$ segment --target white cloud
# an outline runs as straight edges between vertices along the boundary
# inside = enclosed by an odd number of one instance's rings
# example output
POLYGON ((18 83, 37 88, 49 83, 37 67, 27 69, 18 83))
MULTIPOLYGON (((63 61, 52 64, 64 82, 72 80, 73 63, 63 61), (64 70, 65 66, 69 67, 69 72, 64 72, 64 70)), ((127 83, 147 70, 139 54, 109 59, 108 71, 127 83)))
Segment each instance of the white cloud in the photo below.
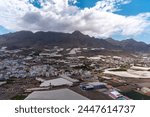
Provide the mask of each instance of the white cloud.
POLYGON ((149 17, 150 19, 150 13, 146 13, 140 14, 136 16, 129 16, 127 17, 113 13, 113 12, 118 10, 117 6, 121 4, 126 4, 130 2, 130 0, 104 0, 97 2, 96 6, 89 8, 82 9, 82 10, 75 6, 69 5, 68 2, 72 2, 72 4, 73 4, 78 1, 74 0, 38 0, 41 4, 42 8, 40 9, 39 9, 35 7, 26 0, 0 0, 0 25, 1 25, 9 29, 16 30, 29 30, 36 31, 40 30, 47 31, 54 31, 71 32, 75 30, 79 30, 84 33, 92 36, 103 37, 108 37, 116 33, 116 34, 119 33, 126 36, 135 35, 141 34, 146 28, 150 26, 150 24, 148 20, 149 17))
POLYGON ((99 1, 97 2, 95 7, 92 8, 99 10, 104 11, 114 12, 119 10, 118 7, 118 5, 125 4, 127 4, 131 2, 131 0, 101 0, 103 1, 99 1))

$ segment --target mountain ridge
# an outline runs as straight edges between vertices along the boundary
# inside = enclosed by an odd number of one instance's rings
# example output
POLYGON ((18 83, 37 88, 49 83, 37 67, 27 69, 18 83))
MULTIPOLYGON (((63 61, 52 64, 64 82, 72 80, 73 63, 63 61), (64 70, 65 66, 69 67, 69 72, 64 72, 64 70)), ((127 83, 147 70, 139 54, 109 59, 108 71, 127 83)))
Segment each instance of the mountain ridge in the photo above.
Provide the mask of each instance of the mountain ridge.
POLYGON ((28 31, 19 31, 19 32, 4 34, 5 35, 0 35, 0 46, 6 46, 10 48, 32 47, 38 48, 39 47, 41 48, 54 46, 67 47, 65 48, 71 47, 69 48, 78 47, 87 47, 102 48, 116 50, 121 50, 135 52, 149 52, 150 50, 150 45, 143 42, 138 42, 132 39, 122 40, 124 41, 118 41, 111 38, 105 39, 100 39, 93 37, 88 36, 90 35, 85 35, 79 31, 75 31, 71 33, 53 32, 52 31, 46 32, 41 31, 33 33, 34 32, 28 31))
POLYGON ((145 43, 146 42, 138 41, 137 41, 131 38, 131 39, 122 40, 122 41, 115 40, 111 38, 107 38, 109 39, 106 39, 106 41, 114 45, 119 45, 117 46, 121 45, 119 46, 124 50, 128 51, 132 51, 139 52, 137 51, 142 52, 149 52, 150 50, 150 45, 145 43))

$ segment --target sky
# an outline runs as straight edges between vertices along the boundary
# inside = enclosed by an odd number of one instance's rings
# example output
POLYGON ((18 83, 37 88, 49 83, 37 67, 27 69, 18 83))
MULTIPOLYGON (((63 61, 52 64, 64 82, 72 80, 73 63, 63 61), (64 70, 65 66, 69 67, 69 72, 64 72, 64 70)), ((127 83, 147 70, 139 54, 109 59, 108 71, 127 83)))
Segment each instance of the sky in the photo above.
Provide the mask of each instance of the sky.
POLYGON ((85 34, 96 37, 101 38, 106 38, 111 37, 115 39, 120 40, 132 38, 138 41, 143 41, 150 44, 150 1, 148 0, 0 0, 0 34, 4 34, 9 32, 13 32, 23 30, 29 30, 34 32, 39 31, 48 31, 65 32, 70 33, 76 30, 78 30, 85 34))

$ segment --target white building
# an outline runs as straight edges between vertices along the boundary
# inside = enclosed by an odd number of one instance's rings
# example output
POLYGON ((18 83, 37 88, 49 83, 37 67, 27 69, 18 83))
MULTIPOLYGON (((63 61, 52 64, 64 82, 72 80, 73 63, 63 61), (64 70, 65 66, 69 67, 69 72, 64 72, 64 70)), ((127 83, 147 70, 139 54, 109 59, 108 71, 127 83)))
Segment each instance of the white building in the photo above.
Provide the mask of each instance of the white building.
POLYGON ((65 85, 72 86, 73 84, 73 82, 67 80, 62 78, 58 78, 56 79, 44 81, 45 82, 41 83, 40 87, 44 87, 55 86, 61 86, 65 85))
POLYGON ((36 91, 30 94, 25 100, 87 100, 89 99, 69 89, 65 89, 67 88, 63 89, 56 90, 46 91, 36 91))

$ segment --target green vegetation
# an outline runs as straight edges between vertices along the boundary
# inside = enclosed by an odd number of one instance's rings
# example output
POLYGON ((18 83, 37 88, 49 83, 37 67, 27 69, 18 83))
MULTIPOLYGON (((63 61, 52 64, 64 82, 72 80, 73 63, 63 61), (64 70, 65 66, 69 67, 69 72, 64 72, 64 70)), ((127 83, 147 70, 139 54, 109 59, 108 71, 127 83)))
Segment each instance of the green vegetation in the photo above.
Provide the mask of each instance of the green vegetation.
POLYGON ((135 91, 132 91, 128 92, 122 94, 132 99, 137 100, 150 100, 150 96, 145 95, 135 91))
POLYGON ((14 82, 13 78, 7 80, 7 84, 13 84, 14 82))
POLYGON ((126 65, 121 65, 120 68, 123 69, 129 69, 131 67, 130 64, 124 64, 126 65))
POLYGON ((109 70, 111 71, 127 71, 127 69, 121 68, 117 69, 109 70))
POLYGON ((95 69, 94 68, 86 64, 83 65, 79 66, 72 67, 75 69, 76 69, 89 70, 95 69))
POLYGON ((13 97, 12 96, 11 100, 23 100, 27 97, 24 95, 17 95, 13 97))

